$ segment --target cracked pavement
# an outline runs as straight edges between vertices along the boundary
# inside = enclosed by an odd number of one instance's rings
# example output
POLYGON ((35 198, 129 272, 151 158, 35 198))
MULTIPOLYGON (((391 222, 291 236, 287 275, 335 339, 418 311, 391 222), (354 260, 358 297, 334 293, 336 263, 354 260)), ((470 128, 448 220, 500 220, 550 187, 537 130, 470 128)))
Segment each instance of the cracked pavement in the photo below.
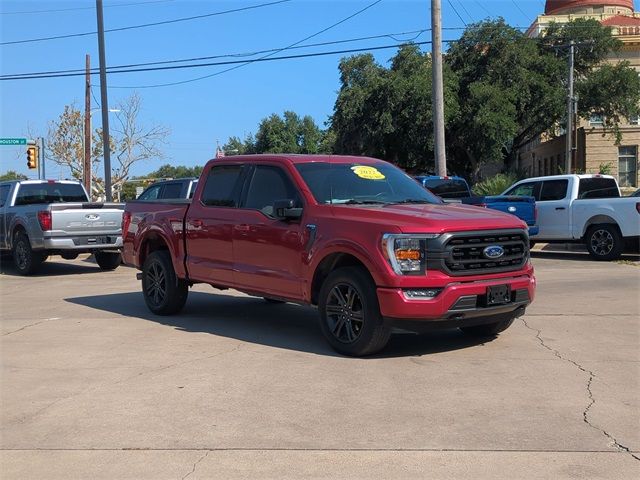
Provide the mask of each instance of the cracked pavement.
POLYGON ((60 478, 200 479, 205 478, 487 478, 551 479, 578 478, 631 479, 640 478, 640 265, 591 262, 581 254, 535 254, 534 258, 539 284, 537 299, 523 318, 493 342, 474 341, 453 330, 428 335, 396 334, 383 354, 369 359, 349 359, 334 354, 322 339, 313 309, 292 305, 273 305, 235 292, 221 293, 203 285, 195 288, 182 315, 157 318, 146 311, 133 270, 125 268, 103 273, 84 259, 47 262, 41 275, 30 278, 16 277, 8 266, 0 273, 0 475, 3 479, 60 478))

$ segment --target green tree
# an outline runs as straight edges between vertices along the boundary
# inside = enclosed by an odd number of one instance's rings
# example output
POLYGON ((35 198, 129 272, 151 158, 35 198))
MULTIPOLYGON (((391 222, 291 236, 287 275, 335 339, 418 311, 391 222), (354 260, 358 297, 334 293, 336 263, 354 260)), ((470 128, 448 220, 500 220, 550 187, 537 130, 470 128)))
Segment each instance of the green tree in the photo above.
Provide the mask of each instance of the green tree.
POLYGON ((166 179, 170 178, 173 179, 182 178, 199 177, 200 174, 203 168, 202 166, 186 167, 188 166, 175 166, 168 164, 164 164, 156 170, 142 177, 137 178, 160 179, 166 179))
POLYGON ((9 170, 3 174, 0 174, 0 181, 17 180, 27 180, 28 176, 25 175, 12 170, 9 170))

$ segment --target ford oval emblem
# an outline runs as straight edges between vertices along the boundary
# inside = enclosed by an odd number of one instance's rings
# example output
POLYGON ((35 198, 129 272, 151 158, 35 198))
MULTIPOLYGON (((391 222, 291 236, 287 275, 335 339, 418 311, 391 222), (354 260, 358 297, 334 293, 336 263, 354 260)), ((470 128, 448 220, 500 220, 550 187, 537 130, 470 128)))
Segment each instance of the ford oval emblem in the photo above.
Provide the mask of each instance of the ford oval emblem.
POLYGON ((514 213, 512 212, 516 212, 516 210, 517 210, 515 206, 509 206, 508 209, 508 211, 514 213))
POLYGON ((98 220, 100 218, 99 215, 95 214, 87 214, 85 217, 86 219, 91 221, 98 220))
POLYGON ((499 258, 503 256, 505 252, 503 247, 495 245, 494 245, 486 247, 483 251, 483 253, 485 257, 491 259, 495 259, 499 258))

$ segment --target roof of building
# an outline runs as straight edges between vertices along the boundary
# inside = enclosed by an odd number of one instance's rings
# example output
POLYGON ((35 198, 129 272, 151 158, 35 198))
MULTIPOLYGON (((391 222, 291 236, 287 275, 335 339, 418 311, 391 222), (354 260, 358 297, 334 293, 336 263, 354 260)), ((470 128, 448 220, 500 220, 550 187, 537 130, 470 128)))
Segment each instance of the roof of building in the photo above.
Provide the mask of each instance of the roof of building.
POLYGON ((609 26, 640 26, 640 17, 636 17, 621 15, 616 15, 616 16, 608 18, 602 21, 602 25, 609 26))
POLYGON ((563 11, 582 7, 595 6, 616 6, 625 7, 633 11, 634 9, 634 0, 555 0, 547 0, 545 7, 545 15, 559 14, 563 13, 563 11))

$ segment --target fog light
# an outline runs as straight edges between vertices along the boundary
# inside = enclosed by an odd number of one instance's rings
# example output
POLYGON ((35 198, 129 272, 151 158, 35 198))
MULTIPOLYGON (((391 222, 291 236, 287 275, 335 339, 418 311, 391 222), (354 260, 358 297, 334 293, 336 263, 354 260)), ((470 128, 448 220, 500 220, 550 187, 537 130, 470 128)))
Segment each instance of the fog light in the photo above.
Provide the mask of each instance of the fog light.
POLYGON ((442 290, 441 288, 432 288, 428 289, 417 289, 403 290, 403 293, 406 299, 423 299, 427 300, 435 298, 442 290))

